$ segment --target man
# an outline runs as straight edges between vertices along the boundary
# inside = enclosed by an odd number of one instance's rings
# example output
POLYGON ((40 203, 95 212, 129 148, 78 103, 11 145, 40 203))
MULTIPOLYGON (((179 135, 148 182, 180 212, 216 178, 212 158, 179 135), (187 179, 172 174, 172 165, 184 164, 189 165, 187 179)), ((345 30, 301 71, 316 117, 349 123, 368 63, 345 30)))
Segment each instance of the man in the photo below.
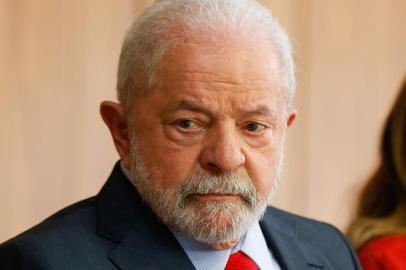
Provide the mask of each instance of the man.
POLYGON ((115 146, 121 158, 101 192, 96 196, 66 208, 30 230, 0 246, 0 269, 298 269, 360 269, 352 250, 343 236, 331 226, 296 216, 268 207, 280 175, 286 130, 294 121, 296 113, 292 106, 295 86, 291 49, 288 37, 269 11, 255 1, 245 0, 164 0, 156 2, 135 21, 128 32, 122 49, 118 74, 118 95, 120 103, 106 101, 101 104, 101 115, 111 132, 115 146))

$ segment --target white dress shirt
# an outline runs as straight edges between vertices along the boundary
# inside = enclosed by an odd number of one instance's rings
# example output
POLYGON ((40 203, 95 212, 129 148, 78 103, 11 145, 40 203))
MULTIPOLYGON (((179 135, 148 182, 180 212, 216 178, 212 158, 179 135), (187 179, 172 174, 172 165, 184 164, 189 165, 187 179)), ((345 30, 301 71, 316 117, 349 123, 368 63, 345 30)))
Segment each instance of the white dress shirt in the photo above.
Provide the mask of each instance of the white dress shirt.
POLYGON ((241 251, 250 257, 257 265, 262 270, 281 270, 271 250, 268 249, 265 239, 258 223, 255 223, 233 248, 225 250, 217 250, 195 240, 187 237, 173 230, 171 230, 174 235, 196 268, 198 270, 224 270, 230 255, 236 252, 241 251))

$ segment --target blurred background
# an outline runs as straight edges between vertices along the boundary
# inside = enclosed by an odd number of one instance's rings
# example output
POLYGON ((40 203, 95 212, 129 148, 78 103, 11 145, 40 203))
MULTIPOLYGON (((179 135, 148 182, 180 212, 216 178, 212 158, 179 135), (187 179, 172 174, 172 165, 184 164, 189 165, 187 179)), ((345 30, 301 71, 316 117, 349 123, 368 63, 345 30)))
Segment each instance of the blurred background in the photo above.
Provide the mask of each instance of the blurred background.
MULTIPOLYGON (((125 32, 133 17, 153 1, 131 0, 0 0, 0 243, 36 224, 59 209, 76 201, 96 194, 107 178, 118 156, 115 151, 108 131, 97 113, 102 100, 115 100, 116 70, 120 48, 125 32)), ((295 45, 296 54, 298 89, 296 100, 299 117, 289 132, 284 174, 280 189, 274 200, 274 205, 292 212, 332 223, 344 230, 354 212, 356 195, 377 163, 378 143, 383 122, 395 97, 406 70, 406 1, 402 0, 269 0, 265 1, 288 31, 295 45)))

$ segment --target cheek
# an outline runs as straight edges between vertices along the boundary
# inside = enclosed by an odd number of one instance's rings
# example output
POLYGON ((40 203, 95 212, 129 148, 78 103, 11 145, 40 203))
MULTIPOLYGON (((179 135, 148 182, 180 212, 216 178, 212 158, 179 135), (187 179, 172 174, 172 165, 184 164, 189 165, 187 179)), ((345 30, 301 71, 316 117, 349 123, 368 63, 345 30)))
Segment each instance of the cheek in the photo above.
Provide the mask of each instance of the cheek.
POLYGON ((154 181, 163 187, 171 187, 183 183, 186 178, 189 177, 197 163, 198 151, 189 147, 185 149, 168 145, 167 141, 163 140, 157 140, 155 136, 153 141, 146 143, 140 144, 139 148, 146 167, 147 172, 152 175, 152 180, 154 181))
POLYGON ((246 161, 246 166, 249 176, 250 176, 257 191, 260 195, 264 195, 269 193, 274 183, 281 157, 279 148, 272 148, 265 151, 258 151, 250 153, 248 158, 246 161))

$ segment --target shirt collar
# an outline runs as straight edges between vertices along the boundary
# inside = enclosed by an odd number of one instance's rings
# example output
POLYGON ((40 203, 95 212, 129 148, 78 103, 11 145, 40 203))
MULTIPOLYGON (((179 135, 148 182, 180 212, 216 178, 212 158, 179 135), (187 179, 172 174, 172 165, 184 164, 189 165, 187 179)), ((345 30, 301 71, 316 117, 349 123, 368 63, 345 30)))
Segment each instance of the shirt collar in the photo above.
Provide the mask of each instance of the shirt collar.
POLYGON ((259 269, 280 269, 278 268, 273 268, 276 263, 272 261, 272 257, 268 248, 264 237, 258 223, 257 222, 251 226, 247 232, 233 248, 225 250, 219 250, 211 248, 207 245, 190 238, 178 232, 171 230, 174 235, 196 268, 198 270, 206 269, 223 270, 227 263, 229 256, 234 253, 240 251, 244 252, 247 255, 258 265, 259 269))
POLYGON ((241 250, 252 259, 258 265, 260 269, 273 269, 277 270, 279 267, 272 253, 267 245, 261 229, 257 221, 256 223, 251 226, 242 242, 240 251, 241 250))

